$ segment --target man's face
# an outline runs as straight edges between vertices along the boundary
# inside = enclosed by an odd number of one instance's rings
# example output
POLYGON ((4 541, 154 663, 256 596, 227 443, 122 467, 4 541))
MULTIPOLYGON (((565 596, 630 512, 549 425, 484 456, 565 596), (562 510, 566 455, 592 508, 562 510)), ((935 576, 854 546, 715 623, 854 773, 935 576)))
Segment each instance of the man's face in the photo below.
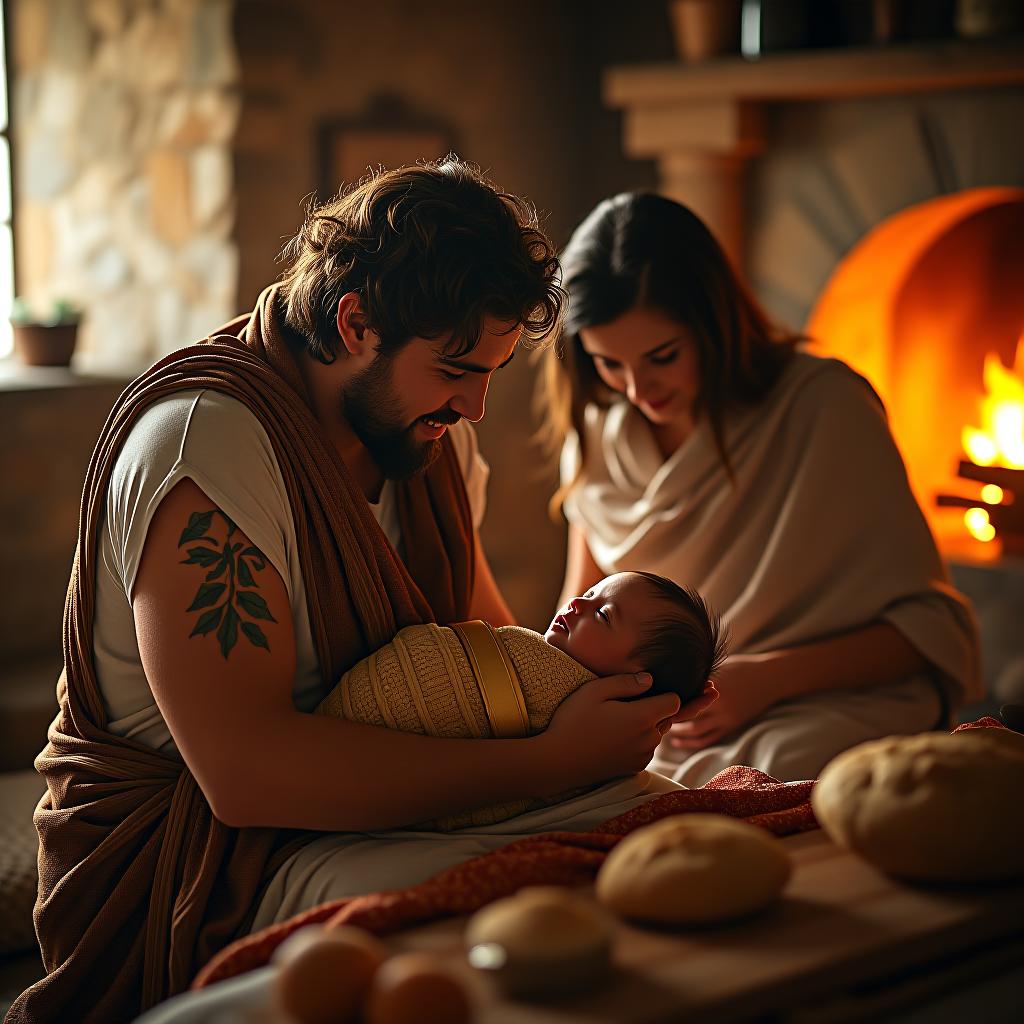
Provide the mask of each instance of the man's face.
POLYGON ((390 479, 403 479, 427 468, 440 453, 440 442, 447 428, 463 417, 475 423, 483 417, 490 376, 512 359, 522 327, 487 317, 477 346, 465 356, 456 358, 445 355, 445 337, 432 341, 415 337, 394 355, 379 355, 340 389, 343 415, 384 476, 390 479))

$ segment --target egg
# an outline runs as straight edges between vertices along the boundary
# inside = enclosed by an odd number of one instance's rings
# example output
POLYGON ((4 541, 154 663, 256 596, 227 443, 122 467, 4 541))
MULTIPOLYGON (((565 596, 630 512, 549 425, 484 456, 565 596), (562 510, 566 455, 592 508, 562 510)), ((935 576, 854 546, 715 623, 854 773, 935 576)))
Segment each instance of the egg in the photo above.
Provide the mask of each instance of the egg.
POLYGON ((364 1024, 466 1024, 472 1019, 472 1008, 466 988, 437 958, 425 953, 408 953, 395 956, 382 966, 375 976, 364 1010, 364 1024))
POLYGON ((386 948, 369 933, 350 927, 326 928, 320 925, 312 925, 301 929, 288 938, 275 952, 272 961, 278 968, 274 982, 274 996, 278 1007, 290 1020, 303 1024, 344 1024, 358 1020, 359 1010, 375 974, 388 955, 386 948))

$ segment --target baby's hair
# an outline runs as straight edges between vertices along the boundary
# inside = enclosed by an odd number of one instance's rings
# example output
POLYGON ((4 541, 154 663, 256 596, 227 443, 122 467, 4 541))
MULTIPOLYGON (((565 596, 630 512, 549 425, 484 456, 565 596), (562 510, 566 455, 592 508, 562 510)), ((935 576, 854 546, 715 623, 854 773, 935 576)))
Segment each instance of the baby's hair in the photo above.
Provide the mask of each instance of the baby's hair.
POLYGON ((674 608, 649 622, 632 656, 653 678, 652 686, 644 695, 669 692, 678 693, 683 704, 698 696, 723 663, 727 655, 728 642, 727 631, 722 628, 720 616, 714 613, 699 593, 656 574, 638 571, 634 573, 646 580, 656 589, 657 595, 674 608))

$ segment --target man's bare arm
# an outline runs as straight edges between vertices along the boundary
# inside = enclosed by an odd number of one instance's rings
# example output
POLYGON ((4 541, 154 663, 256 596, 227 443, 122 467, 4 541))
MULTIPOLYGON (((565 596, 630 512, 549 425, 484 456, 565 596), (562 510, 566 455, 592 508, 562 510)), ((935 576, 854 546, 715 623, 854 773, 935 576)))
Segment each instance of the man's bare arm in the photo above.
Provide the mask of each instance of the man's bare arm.
POLYGON ((646 764, 659 738, 658 723, 675 712, 678 702, 670 694, 628 704, 617 699, 640 691, 633 677, 616 677, 582 689, 563 704, 547 732, 523 740, 467 740, 424 737, 295 711, 291 695, 295 666, 295 643, 287 592, 279 573, 192 481, 184 480, 163 499, 150 526, 132 598, 143 665, 157 702, 179 749, 219 819, 236 826, 268 826, 347 831, 395 827, 492 802, 547 794, 635 772, 646 764))

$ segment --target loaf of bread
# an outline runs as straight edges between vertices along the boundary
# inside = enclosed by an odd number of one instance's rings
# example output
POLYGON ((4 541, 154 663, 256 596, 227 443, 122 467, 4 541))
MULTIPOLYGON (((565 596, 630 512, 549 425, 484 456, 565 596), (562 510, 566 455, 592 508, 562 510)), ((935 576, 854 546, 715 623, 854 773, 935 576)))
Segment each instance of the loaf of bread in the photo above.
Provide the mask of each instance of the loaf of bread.
POLYGON ((779 841, 762 829, 723 815, 694 813, 666 818, 627 835, 610 853, 597 876, 596 888, 598 898, 610 909, 629 918, 665 924, 706 924, 742 917, 767 907, 778 898, 792 871, 790 857, 779 841))
POLYGON ((824 769, 812 795, 812 806, 821 826, 837 844, 850 849, 888 874, 912 880, 943 882, 996 881, 1024 875, 1024 816, 1020 812, 1021 795, 1024 790, 1024 737, 1008 730, 972 729, 955 733, 891 737, 862 744, 837 756, 824 769))

